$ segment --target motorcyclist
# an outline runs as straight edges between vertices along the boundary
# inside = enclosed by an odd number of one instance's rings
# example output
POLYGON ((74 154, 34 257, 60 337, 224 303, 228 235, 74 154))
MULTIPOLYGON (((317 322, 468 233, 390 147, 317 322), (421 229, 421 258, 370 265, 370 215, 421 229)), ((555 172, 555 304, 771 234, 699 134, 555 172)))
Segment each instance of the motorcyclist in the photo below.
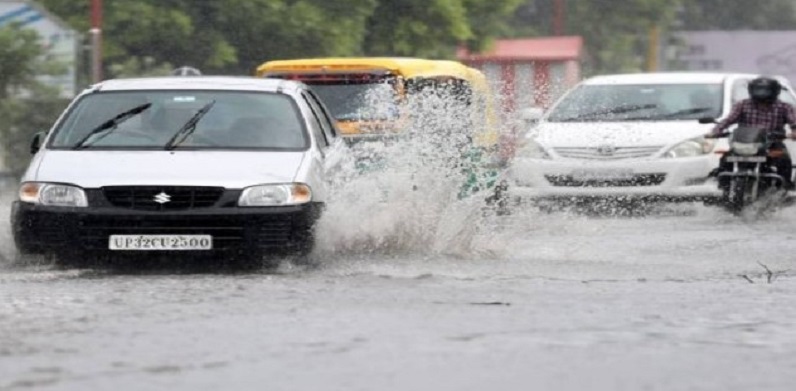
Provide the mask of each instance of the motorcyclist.
MULTIPOLYGON (((793 106, 779 100, 778 98, 783 86, 775 79, 767 77, 759 77, 749 82, 748 86, 749 98, 736 103, 728 117, 718 123, 712 131, 705 137, 717 137, 733 124, 738 124, 742 126, 758 127, 764 130, 770 135, 777 136, 781 139, 785 137, 785 125, 789 125, 791 129, 790 138, 796 140, 796 112, 793 106)), ((777 173, 785 178, 786 188, 793 189, 792 174, 792 163, 785 144, 781 141, 776 141, 771 145, 770 150, 780 150, 784 152, 780 157, 772 158, 772 165, 777 168, 777 173)), ((725 168, 724 158, 721 164, 725 168)))

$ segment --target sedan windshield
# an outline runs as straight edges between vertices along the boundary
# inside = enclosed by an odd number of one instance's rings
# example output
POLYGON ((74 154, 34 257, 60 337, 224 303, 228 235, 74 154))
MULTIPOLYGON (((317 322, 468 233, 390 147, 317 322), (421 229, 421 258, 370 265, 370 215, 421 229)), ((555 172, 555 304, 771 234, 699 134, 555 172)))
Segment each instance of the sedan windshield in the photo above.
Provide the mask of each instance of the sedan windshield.
POLYGON ((722 84, 642 84, 640 85, 582 85, 566 96, 553 110, 548 120, 552 122, 582 122, 692 120, 705 117, 719 117, 722 109, 722 84))
POLYGON ((377 83, 356 83, 334 84, 312 84, 311 88, 317 93, 327 106, 335 119, 341 121, 376 120, 386 120, 396 118, 399 113, 396 93, 391 83, 384 82, 377 83))
POLYGON ((145 91, 100 92, 87 95, 80 99, 57 128, 51 144, 51 148, 116 149, 162 149, 167 147, 193 149, 242 149, 303 150, 307 148, 308 141, 298 107, 291 98, 285 95, 272 93, 228 91, 195 91, 153 90, 145 91), (123 121, 112 120, 136 107, 147 107, 133 115, 125 116, 123 121), (174 136, 190 124, 190 132, 182 132, 179 143, 169 145, 174 136), (207 111, 197 115, 204 107, 207 111))

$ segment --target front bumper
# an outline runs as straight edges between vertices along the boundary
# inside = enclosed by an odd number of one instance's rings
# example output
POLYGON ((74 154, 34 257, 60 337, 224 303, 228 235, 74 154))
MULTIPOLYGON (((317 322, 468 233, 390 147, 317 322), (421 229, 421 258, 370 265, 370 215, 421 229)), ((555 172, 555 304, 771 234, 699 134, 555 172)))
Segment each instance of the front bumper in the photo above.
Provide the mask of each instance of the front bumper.
POLYGON ((718 166, 718 159, 710 156, 696 158, 670 159, 621 160, 605 162, 570 160, 546 160, 517 158, 508 172, 509 184, 509 196, 518 199, 550 199, 559 200, 582 199, 655 200, 673 202, 684 201, 695 201, 718 198, 722 195, 715 180, 708 178, 712 169, 718 166), (588 178, 583 174, 608 172, 604 178, 588 178), (611 177, 613 172, 621 173, 623 176, 611 177))
POLYGON ((34 253, 48 253, 108 250, 110 235, 119 234, 164 235, 211 235, 213 239, 213 250, 234 252, 273 251, 297 249, 311 239, 312 226, 320 215, 323 204, 313 203, 297 206, 250 208, 228 207, 217 207, 175 211, 143 211, 114 207, 67 208, 37 205, 16 201, 12 207, 12 226, 15 241, 20 251, 34 253))

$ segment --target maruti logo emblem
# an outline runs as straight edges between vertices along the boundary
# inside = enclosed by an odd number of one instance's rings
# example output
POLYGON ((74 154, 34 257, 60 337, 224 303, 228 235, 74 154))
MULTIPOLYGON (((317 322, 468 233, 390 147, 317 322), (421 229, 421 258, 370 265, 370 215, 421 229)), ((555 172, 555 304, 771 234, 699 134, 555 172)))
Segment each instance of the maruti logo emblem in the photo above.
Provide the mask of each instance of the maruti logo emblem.
POLYGON ((610 145, 604 145, 597 148, 597 153, 604 156, 611 156, 615 153, 616 149, 616 148, 610 145))
POLYGON ((163 204, 167 203, 171 201, 171 196, 164 192, 162 192, 154 196, 153 200, 159 204, 163 204))

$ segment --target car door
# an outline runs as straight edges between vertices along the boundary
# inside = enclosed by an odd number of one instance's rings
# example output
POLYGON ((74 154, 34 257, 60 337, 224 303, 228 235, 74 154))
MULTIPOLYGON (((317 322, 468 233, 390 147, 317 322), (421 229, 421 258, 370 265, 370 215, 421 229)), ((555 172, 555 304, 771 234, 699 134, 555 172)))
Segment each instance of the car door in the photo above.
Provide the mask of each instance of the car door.
POLYGON ((340 136, 334 121, 322 101, 312 91, 308 90, 302 93, 303 97, 310 107, 321 130, 323 138, 326 142, 326 147, 324 150, 324 167, 327 174, 331 174, 340 169, 346 154, 347 147, 340 136))

